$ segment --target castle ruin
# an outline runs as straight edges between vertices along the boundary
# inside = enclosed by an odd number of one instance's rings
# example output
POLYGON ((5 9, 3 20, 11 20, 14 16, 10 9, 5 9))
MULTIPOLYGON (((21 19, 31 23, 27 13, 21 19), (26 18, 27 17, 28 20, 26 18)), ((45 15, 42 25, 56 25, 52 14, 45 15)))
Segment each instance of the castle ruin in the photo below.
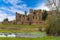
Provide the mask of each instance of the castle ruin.
POLYGON ((16 12, 16 23, 19 24, 40 24, 42 21, 42 11, 40 10, 36 10, 30 9, 30 14, 27 15, 26 11, 25 10, 25 14, 20 14, 16 12))
MULTIPOLYGON (((12 24, 30 24, 31 25, 31 24, 40 24, 44 22, 42 21, 42 14, 44 11, 41 10, 33 10, 33 9, 30 9, 30 11, 29 14, 27 15, 27 12, 25 11, 25 13, 24 14, 20 14, 20 13, 16 12, 16 21, 15 22, 12 21, 12 22, 10 22, 10 23, 12 23, 12 24)), ((56 15, 56 11, 54 10, 53 11, 47 11, 49 17, 49 15, 56 15)), ((3 23, 7 24, 4 21, 3 23)), ((9 23, 9 22, 8 23, 9 23)))

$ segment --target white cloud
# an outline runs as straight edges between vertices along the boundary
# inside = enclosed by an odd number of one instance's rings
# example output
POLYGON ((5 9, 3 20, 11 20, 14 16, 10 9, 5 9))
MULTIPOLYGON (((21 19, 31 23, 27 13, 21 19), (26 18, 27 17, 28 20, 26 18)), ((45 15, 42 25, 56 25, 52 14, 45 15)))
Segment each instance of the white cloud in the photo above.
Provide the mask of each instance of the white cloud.
POLYGON ((40 9, 49 11, 49 9, 45 4, 44 2, 43 4, 39 5, 39 4, 33 9, 40 9))
POLYGON ((0 11, 0 17, 7 17, 7 14, 2 11, 0 11))
POLYGON ((6 12, 4 12, 6 10, 15 14, 17 12, 21 14, 24 14, 24 12, 20 10, 14 9, 14 8, 9 9, 9 8, 3 7, 1 8, 0 9, 3 9, 3 10, 0 10, 0 22, 3 21, 5 18, 8 18, 9 19, 9 21, 15 20, 15 15, 10 15, 10 14, 8 14, 6 12), (4 11, 3 11, 4 10, 4 11))
POLYGON ((11 3, 13 5, 17 4, 19 2, 23 2, 20 0, 2 0, 6 3, 11 3))
POLYGON ((17 12, 21 14, 24 14, 24 11, 22 11, 17 9, 28 10, 27 5, 23 3, 22 5, 17 5, 18 2, 22 3, 23 1, 20 0, 3 0, 4 2, 8 4, 9 3, 12 4, 13 6, 12 6, 8 8, 9 7, 3 6, 3 7, 0 7, 0 22, 2 22, 5 18, 8 18, 10 22, 11 20, 15 20, 15 15, 9 15, 9 13, 7 13, 7 12, 10 12, 15 14, 17 12), (3 9, 1 10, 1 9, 3 9), (7 12, 6 11, 7 11, 7 12))
POLYGON ((24 14, 24 12, 20 10, 12 9, 13 10, 8 10, 14 13, 19 12, 17 13, 24 14))
POLYGON ((9 8, 5 8, 4 6, 5 10, 7 9, 9 11, 14 12, 12 13, 18 12, 22 14, 25 12, 22 12, 29 9, 30 8, 26 6, 28 5, 26 4, 21 0, 4 0, 5 3, 9 3, 13 5, 14 6, 11 6, 9 10, 9 8), (20 5, 17 5, 18 2, 23 4, 20 5), (19 9, 21 10, 18 10, 19 9), (24 11, 21 11, 22 10, 24 11))
POLYGON ((9 21, 11 21, 15 20, 15 16, 8 16, 9 21))
POLYGON ((0 22, 4 20, 2 19, 5 19, 8 15, 1 11, 0 12, 0 22))
POLYGON ((28 6, 21 0, 4 0, 4 2, 8 4, 9 3, 14 6, 11 7, 17 8, 24 9, 28 6), (20 5, 17 5, 18 2, 20 5))
POLYGON ((1 22, 6 18, 10 19, 8 20, 10 21, 15 20, 15 16, 11 16, 2 11, 0 11, 0 22, 1 22))

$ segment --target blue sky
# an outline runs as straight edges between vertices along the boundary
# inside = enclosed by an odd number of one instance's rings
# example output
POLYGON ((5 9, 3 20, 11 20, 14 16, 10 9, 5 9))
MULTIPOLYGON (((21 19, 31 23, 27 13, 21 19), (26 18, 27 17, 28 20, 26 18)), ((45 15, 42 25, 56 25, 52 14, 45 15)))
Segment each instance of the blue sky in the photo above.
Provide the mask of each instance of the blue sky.
POLYGON ((0 0, 0 22, 4 20, 2 19, 8 18, 9 20, 10 21, 15 19, 15 12, 17 12, 23 14, 24 14, 25 9, 26 10, 28 14, 30 8, 31 9, 44 9, 48 10, 48 9, 45 5, 45 0, 0 0))

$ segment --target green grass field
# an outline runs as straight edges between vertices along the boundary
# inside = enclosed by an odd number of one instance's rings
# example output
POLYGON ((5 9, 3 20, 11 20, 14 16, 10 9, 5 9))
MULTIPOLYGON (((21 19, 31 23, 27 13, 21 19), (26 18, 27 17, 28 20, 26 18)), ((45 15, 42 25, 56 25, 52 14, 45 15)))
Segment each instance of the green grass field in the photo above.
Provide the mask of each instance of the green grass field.
POLYGON ((0 38, 0 40, 60 40, 60 37, 58 37, 46 36, 47 37, 39 38, 0 38))
MULTIPOLYGON (((8 27, 13 28, 11 27, 18 28, 35 28, 46 27, 46 25, 19 25, 7 24, 1 24, 0 22, 0 29, 1 27, 6 28, 8 27)), ((26 30, 10 30, 4 29, 6 30, 0 30, 0 32, 30 32, 28 30, 24 31, 26 30)))
MULTIPOLYGON (((4 37, 6 38, 0 37, 0 40, 60 40, 60 37, 47 36, 46 37, 38 38, 13 38, 9 37, 11 38, 7 37, 8 38, 4 37)), ((25 28, 35 28, 46 27, 48 25, 19 25, 7 24, 9 25, 5 24, 7 25, 0 24, 0 27, 12 27, 25 28)), ((7 32, 5 33, 14 32, 24 32, 28 33, 30 31, 26 31, 16 30, 0 30, 0 32, 7 32)), ((36 32, 36 34, 40 33, 41 32, 36 32)))

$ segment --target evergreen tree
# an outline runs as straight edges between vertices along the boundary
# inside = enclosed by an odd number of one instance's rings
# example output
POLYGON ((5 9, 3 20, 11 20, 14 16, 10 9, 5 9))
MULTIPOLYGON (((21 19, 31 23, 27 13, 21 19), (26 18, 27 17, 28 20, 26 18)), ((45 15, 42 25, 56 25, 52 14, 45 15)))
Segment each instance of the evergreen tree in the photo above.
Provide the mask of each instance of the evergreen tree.
POLYGON ((42 13, 42 20, 45 21, 47 17, 48 16, 47 11, 43 10, 45 11, 42 13))

